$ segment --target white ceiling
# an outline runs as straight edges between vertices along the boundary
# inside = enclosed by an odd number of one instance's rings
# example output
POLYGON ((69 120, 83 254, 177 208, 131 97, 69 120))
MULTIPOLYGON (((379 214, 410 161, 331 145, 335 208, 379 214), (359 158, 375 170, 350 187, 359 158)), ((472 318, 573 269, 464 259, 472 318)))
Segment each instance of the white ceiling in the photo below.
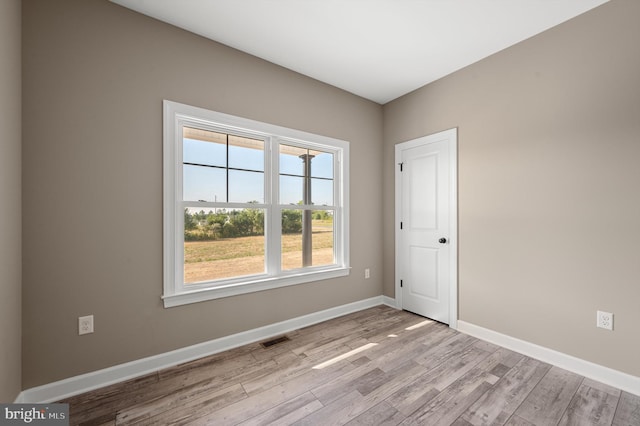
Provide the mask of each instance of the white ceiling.
POLYGON ((378 103, 383 104, 604 3, 609 0, 111 0, 118 4, 340 88, 378 103))

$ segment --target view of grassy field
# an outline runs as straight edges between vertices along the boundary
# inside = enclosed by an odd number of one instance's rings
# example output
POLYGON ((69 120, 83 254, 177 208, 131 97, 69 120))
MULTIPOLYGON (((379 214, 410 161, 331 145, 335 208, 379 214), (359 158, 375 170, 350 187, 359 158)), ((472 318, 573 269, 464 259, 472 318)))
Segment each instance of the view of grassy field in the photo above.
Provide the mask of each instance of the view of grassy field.
MULTIPOLYGON (((188 241, 184 243, 184 284, 260 273, 264 272, 264 236, 252 236, 250 237, 222 238, 211 241, 188 241)), ((312 231, 313 265, 325 265, 333 263, 333 221, 314 220, 312 231)), ((282 266, 284 270, 302 267, 302 234, 284 234, 282 238, 282 266)))

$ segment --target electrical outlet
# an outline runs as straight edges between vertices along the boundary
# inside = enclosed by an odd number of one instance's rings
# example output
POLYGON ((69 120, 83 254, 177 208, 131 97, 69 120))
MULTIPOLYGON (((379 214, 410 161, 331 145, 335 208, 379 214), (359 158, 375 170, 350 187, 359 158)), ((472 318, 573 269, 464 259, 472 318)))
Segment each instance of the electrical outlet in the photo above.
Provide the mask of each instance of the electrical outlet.
POLYGON ((78 334, 81 335, 92 333, 94 332, 94 319, 93 315, 88 316, 79 317, 78 320, 78 334))
POLYGON ((367 267, 364 271, 364 277, 365 279, 369 279, 370 277, 370 269, 368 268, 367 267))
POLYGON ((597 327, 613 331, 613 317, 614 317, 612 313, 600 311, 597 311, 597 327))

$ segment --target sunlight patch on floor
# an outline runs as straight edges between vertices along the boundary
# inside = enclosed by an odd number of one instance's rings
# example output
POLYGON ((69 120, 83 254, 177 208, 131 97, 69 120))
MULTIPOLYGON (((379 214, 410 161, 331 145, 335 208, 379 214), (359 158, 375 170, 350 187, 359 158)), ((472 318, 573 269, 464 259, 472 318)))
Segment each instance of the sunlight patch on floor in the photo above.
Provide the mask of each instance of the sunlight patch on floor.
POLYGON ((405 330, 410 331, 421 327, 425 325, 429 324, 433 322, 432 320, 426 320, 412 326, 405 328, 405 330))
POLYGON ((346 353, 333 358, 311 368, 316 369, 322 369, 335 363, 339 361, 347 358, 370 348, 377 345, 377 343, 369 343, 364 345, 346 353))

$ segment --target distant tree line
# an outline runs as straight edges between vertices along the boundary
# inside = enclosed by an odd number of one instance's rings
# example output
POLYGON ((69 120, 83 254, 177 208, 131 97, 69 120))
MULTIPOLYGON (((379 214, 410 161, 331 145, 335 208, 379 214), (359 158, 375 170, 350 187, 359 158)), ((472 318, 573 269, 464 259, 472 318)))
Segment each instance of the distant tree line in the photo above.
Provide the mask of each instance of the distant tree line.
MULTIPOLYGON (((248 209, 234 210, 218 209, 208 212, 202 211, 191 213, 185 207, 184 214, 184 241, 208 241, 223 238, 231 238, 264 235, 264 211, 260 209, 248 209)), ((284 209, 282 213, 282 234, 300 233, 302 229, 302 210, 292 209, 284 209)), ((312 218, 316 220, 332 220, 332 216, 326 211, 314 211, 312 218)))

